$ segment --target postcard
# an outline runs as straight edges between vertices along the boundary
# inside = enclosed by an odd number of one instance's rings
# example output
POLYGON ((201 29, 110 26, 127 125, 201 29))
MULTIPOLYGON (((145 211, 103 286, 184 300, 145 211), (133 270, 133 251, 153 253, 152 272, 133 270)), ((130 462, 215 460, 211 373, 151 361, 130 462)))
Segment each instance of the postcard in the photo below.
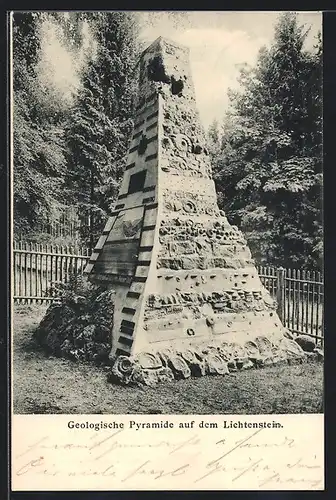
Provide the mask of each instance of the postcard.
POLYGON ((232 490, 324 490, 324 383, 322 171, 322 12, 258 11, 14 11, 10 13, 11 121, 11 208, 13 231, 11 258, 11 356, 11 486, 13 491, 232 490))

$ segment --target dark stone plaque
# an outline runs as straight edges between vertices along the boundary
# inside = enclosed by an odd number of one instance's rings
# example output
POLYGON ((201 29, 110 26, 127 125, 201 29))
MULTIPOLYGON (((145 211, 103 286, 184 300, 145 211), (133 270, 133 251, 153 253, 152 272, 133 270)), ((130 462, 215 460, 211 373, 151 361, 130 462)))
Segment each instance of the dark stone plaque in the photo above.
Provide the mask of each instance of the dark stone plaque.
POLYGON ((136 207, 121 212, 118 216, 112 228, 105 244, 95 264, 94 273, 96 281, 120 284, 130 284, 135 273, 137 264, 142 224, 144 213, 144 207, 136 207))

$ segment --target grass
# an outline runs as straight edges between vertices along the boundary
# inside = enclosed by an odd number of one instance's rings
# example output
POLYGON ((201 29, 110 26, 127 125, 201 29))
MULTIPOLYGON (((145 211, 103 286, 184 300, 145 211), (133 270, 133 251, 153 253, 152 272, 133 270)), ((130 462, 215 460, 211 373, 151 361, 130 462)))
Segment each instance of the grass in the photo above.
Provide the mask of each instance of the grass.
POLYGON ((323 413, 323 364, 317 363, 278 367, 269 367, 234 373, 224 377, 219 376, 188 379, 171 383, 153 388, 122 387, 107 382, 105 369, 88 363, 76 363, 72 361, 45 355, 42 351, 33 350, 30 336, 45 312, 45 306, 20 305, 14 307, 13 328, 13 406, 16 414, 151 414, 268 414, 297 413, 323 413))

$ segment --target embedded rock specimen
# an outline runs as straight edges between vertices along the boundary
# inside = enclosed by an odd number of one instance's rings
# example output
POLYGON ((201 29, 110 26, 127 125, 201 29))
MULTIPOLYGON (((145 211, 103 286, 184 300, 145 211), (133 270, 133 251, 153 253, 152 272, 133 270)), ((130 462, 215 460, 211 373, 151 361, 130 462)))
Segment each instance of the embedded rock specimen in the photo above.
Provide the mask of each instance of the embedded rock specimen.
POLYGON ((207 374, 223 374, 233 370, 265 365, 287 359, 302 359, 306 356, 298 344, 285 337, 286 331, 276 313, 276 304, 261 283, 245 238, 238 228, 230 225, 224 213, 218 208, 215 189, 205 135, 198 114, 189 63, 188 49, 160 37, 142 53, 139 68, 139 95, 133 135, 117 202, 86 268, 92 281, 106 284, 115 290, 114 320, 110 358, 115 361, 114 378, 127 383, 135 380, 153 385, 159 379, 182 378, 207 374), (134 364, 134 374, 124 363, 127 356, 134 364))

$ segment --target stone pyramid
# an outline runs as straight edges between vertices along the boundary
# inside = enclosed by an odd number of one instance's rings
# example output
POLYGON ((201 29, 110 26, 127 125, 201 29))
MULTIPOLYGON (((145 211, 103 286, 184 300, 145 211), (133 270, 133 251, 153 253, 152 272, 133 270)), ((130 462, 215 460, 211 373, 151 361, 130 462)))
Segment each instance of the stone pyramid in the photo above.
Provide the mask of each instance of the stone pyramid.
POLYGON ((297 344, 286 337, 286 332, 276 312, 276 304, 262 285, 245 239, 237 227, 231 225, 218 206, 206 140, 197 109, 189 61, 188 49, 160 37, 142 53, 139 65, 139 90, 133 134, 117 202, 86 268, 92 281, 106 284, 115 290, 114 322, 111 357, 115 362, 113 371, 116 377, 126 383, 134 379, 144 380, 148 382, 208 373, 226 373, 228 369, 251 366, 260 362, 286 360, 289 352, 300 357, 302 353, 297 344))

